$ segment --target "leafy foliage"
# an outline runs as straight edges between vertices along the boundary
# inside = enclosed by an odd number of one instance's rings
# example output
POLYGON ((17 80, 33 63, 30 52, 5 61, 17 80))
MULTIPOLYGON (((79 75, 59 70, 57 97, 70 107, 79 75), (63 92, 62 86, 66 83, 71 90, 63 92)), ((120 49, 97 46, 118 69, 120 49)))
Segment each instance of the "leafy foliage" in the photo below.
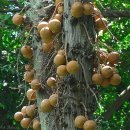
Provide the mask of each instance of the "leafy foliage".
MULTIPOLYGON (((0 122, 2 122, 0 126, 1 129, 8 129, 12 128, 19 129, 19 127, 13 119, 13 117, 14 113, 18 110, 17 106, 20 104, 22 99, 23 99, 24 89, 24 88, 20 81, 22 81, 22 75, 23 67, 19 67, 23 64, 22 60, 19 61, 19 66, 18 68, 17 60, 19 52, 19 49, 17 48, 20 48, 22 40, 19 36, 21 33, 21 28, 19 28, 13 25, 12 22, 12 15, 14 15, 10 12, 0 13, 0 55, 0 79, 0 116, 0 122), (18 85, 22 85, 20 86, 18 88, 18 85)), ((6 1, 2 0, 0 6, 1 10, 4 9, 11 9, 9 8, 15 7, 19 8, 15 3, 11 3, 8 1, 6 1)), ((23 4, 17 3, 21 5, 23 4)))
MULTIPOLYGON (((0 62, 0 115, 3 115, 0 118, 1 125, 4 127, 13 126, 19 130, 21 129, 17 123, 13 120, 13 114, 21 108, 15 107, 20 104, 24 96, 24 91, 25 87, 24 82, 22 82, 23 63, 23 59, 19 56, 19 49, 21 45, 24 41, 26 33, 22 31, 24 27, 17 27, 13 25, 11 20, 14 13, 6 11, 8 12, 1 13, 0 16, 0 55, 1 53, 0 62)), ((99 99, 100 106, 95 113, 95 118, 101 117, 101 121, 100 130, 110 130, 108 129, 117 130, 129 130, 130 126, 130 100, 126 101, 120 109, 113 116, 109 122, 103 121, 102 114, 111 104, 118 96, 130 83, 130 46, 129 42, 130 36, 130 19, 126 18, 109 18, 109 29, 118 40, 118 41, 111 36, 109 32, 105 32, 100 38, 100 46, 108 49, 108 51, 111 51, 110 47, 111 48, 121 53, 121 61, 118 66, 119 72, 122 77, 122 83, 117 87, 111 86, 107 88, 103 88, 99 87, 100 94, 99 99)), ((118 0, 114 1, 106 0, 101 0, 103 1, 96 0, 96 5, 102 10, 107 9, 122 10, 126 9, 130 9, 130 4, 129 0, 118 0)), ((1 0, 0 9, 3 10, 7 10, 11 9, 12 10, 21 8, 25 4, 26 4, 24 0, 17 2, 12 2, 8 0, 1 0)))
MULTIPOLYGON (((96 115, 101 116, 102 114, 112 103, 119 95, 123 90, 127 88, 128 85, 130 85, 130 67, 129 69, 130 63, 130 57, 129 59, 130 51, 130 46, 129 42, 130 36, 129 34, 130 30, 129 25, 130 27, 130 22, 129 18, 122 18, 118 17, 120 18, 114 18, 108 19, 110 27, 109 25, 109 28, 110 30, 117 39, 117 40, 112 37, 109 32, 104 33, 100 38, 101 42, 100 41, 101 46, 102 46, 108 49, 108 51, 111 51, 110 47, 111 48, 114 50, 118 51, 121 55, 120 63, 117 67, 122 78, 122 82, 121 83, 118 87, 114 88, 115 87, 111 86, 107 88, 100 88, 100 96, 99 101, 102 107, 100 111, 99 107, 95 113, 96 115), (107 47, 106 45, 107 43, 107 47)), ((129 130, 130 126, 129 122, 129 118, 130 100, 126 101, 125 102, 121 108, 115 113, 109 122, 103 122, 103 119, 101 125, 101 130, 105 129, 109 129, 108 130, 112 128, 114 130, 120 129, 121 130, 129 130)), ((116 10, 121 10, 130 9, 130 5, 129 1, 120 0, 116 1, 112 1, 110 2, 106 0, 102 0, 102 5, 104 8, 116 10)), ((98 0, 97 2, 100 6, 101 4, 98 0)))

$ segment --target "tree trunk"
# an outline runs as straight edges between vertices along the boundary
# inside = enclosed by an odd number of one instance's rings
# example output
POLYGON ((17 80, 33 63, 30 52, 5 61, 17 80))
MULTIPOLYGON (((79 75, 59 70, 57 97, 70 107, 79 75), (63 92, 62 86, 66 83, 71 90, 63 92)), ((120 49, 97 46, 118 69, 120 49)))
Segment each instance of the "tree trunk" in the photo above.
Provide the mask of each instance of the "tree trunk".
MULTIPOLYGON (((83 115, 91 119, 93 118, 93 113, 96 107, 96 87, 91 85, 91 77, 93 69, 93 62, 94 56, 93 45, 95 41, 95 36, 94 21, 91 16, 84 16, 79 19, 75 19, 71 16, 70 11, 71 4, 75 1, 73 0, 65 0, 64 3, 63 27, 62 36, 63 48, 67 53, 67 60, 77 60, 80 65, 80 70, 77 74, 73 75, 69 75, 64 78, 58 77, 59 81, 58 84, 58 88, 59 100, 57 105, 53 111, 49 113, 44 113, 40 112, 40 106, 39 109, 39 115, 41 123, 41 130, 51 130, 53 129, 58 130, 62 130, 66 129, 67 130, 71 129, 73 130, 75 129, 74 122, 75 117, 79 115, 83 115)), ((41 80, 43 89, 39 90, 37 93, 37 104, 39 107, 42 100, 48 97, 56 90, 52 91, 46 87, 45 88, 47 78, 53 74, 54 74, 55 67, 52 62, 49 63, 48 59, 54 56, 55 52, 53 52, 50 54, 46 54, 41 51, 41 39, 40 41, 36 29, 34 29, 33 40, 32 46, 34 50, 34 57, 33 61, 34 63, 34 67, 36 71, 36 76, 41 80), (49 64, 49 66, 46 65, 49 64)), ((49 17, 47 13, 49 12, 54 13, 49 10, 49 11, 44 8, 50 4, 45 0, 30 0, 31 8, 27 13, 34 26, 38 23, 41 17, 49 17)))

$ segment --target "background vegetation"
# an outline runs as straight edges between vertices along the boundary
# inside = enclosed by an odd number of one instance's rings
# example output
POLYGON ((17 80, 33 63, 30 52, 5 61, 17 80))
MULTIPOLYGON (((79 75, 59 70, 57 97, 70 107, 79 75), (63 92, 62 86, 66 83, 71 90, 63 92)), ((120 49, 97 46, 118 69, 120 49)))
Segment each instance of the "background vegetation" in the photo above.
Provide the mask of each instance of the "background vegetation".
MULTIPOLYGON (((0 7, 0 116, 0 129, 2 125, 6 129, 13 126, 18 129, 16 130, 21 130, 21 127, 15 122, 13 118, 13 114, 23 106, 19 106, 24 99, 25 87, 26 84, 22 81, 22 77, 24 69, 23 65, 27 62, 19 55, 19 49, 24 42, 24 39, 28 36, 24 26, 20 27, 16 27, 16 26, 12 24, 12 17, 15 13, 23 8, 23 6, 28 4, 26 0, 19 0, 19 2, 12 0, 1 0, 0 7)), ((118 66, 119 72, 122 77, 122 83, 117 87, 110 86, 105 88, 98 87, 100 93, 99 98, 100 108, 98 107, 95 113, 95 118, 101 117, 101 126, 100 130, 130 130, 130 99, 125 101, 124 103, 108 122, 104 121, 102 114, 116 99, 120 93, 130 85, 130 28, 130 18, 124 18, 118 17, 120 18, 107 18, 109 22, 109 29, 118 40, 114 39, 109 32, 105 32, 100 38, 100 46, 106 48, 109 52, 111 48, 121 53, 121 61, 118 66)), ((96 0, 96 4, 100 10, 108 9, 111 10, 130 10, 130 4, 129 0, 118 0, 114 1, 110 0, 96 0)), ((26 105, 26 100, 22 103, 26 105)))

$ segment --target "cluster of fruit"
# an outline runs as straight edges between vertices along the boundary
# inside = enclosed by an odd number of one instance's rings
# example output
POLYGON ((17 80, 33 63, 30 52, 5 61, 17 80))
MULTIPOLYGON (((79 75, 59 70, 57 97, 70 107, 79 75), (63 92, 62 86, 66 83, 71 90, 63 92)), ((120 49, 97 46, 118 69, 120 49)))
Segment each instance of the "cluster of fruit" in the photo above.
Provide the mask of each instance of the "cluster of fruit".
POLYGON ((99 30, 106 30, 108 29, 107 25, 107 21, 102 15, 99 9, 95 7, 95 5, 93 3, 89 2, 81 3, 83 2, 77 1, 75 2, 74 2, 71 8, 71 15, 76 18, 79 18, 83 16, 84 15, 88 15, 86 16, 91 15, 93 16, 95 20, 96 28, 99 30))
MULTIPOLYGON (((117 69, 115 68, 115 64, 117 64, 119 60, 119 54, 116 52, 112 52, 108 54, 106 51, 101 50, 97 52, 97 55, 100 61, 101 66, 100 70, 97 71, 93 74, 92 79, 93 83, 98 85, 105 86, 103 87, 110 85, 108 84, 117 85, 120 83, 121 79, 120 75, 118 73, 117 69)), ((46 21, 40 21, 37 26, 37 29, 42 41, 42 49, 44 53, 49 53, 53 50, 56 43, 54 43, 55 37, 61 32, 62 26, 63 1, 64 0, 56 0, 56 9, 52 17, 48 22, 46 21)), ((73 3, 70 11, 72 16, 76 18, 80 18, 84 15, 91 15, 94 17, 96 26, 98 30, 106 30, 107 28, 107 23, 106 19, 104 19, 100 12, 95 6, 93 3, 87 2, 83 3, 79 1, 77 1, 73 3)), ((68 74, 75 74, 79 71, 80 67, 79 63, 75 60, 72 60, 68 62, 66 54, 64 49, 59 49, 61 50, 58 50, 56 55, 53 60, 54 65, 55 63, 56 69, 56 77, 62 77, 67 75, 68 74)), ((40 122, 38 118, 34 118, 38 110, 38 108, 35 104, 31 104, 33 105, 24 106, 21 111, 22 112, 16 112, 14 116, 14 117, 16 121, 20 121, 21 126, 24 128, 28 128, 32 126, 34 130, 40 130, 40 122)), ((37 97, 36 96, 36 92, 42 88, 39 79, 34 78, 35 72, 32 66, 30 65, 25 65, 25 69, 26 71, 24 74, 24 80, 30 84, 31 88, 27 90, 26 95, 28 100, 31 101, 35 101, 37 97)), ((80 115, 76 117, 74 123, 76 128, 82 128, 85 130, 96 130, 97 125, 95 121, 91 120, 89 120, 85 117, 80 115)), ((53 93, 48 99, 43 99, 39 107, 42 112, 48 112, 52 111, 55 106, 57 105, 59 96, 57 93, 53 93)), ((33 55, 33 50, 29 45, 25 45, 21 48, 21 52, 24 58, 32 59, 33 55)), ((19 25, 23 24, 24 20, 24 16, 23 16, 19 14, 15 14, 12 20, 15 25, 19 25)), ((58 79, 53 77, 49 77, 46 82, 47 86, 51 87, 52 89, 56 87, 57 85, 58 79)))
MULTIPOLYGON (((35 130, 41 130, 40 122, 39 118, 36 117, 38 107, 37 109, 37 106, 35 104, 31 104, 33 105, 24 106, 21 110, 20 112, 16 112, 14 115, 14 118, 15 120, 20 122, 20 124, 23 128, 27 128, 31 127, 35 130)), ((24 79, 25 81, 30 83, 31 87, 31 88, 27 90, 26 95, 28 100, 31 101, 35 101, 36 99, 36 90, 40 89, 41 86, 39 81, 38 79, 34 79, 34 70, 32 66, 30 65, 25 65, 25 69, 26 71, 24 75, 24 79)))
POLYGON ((41 130, 41 126, 40 121, 37 117, 35 119, 34 117, 36 113, 37 109, 36 105, 34 104, 32 105, 24 106, 21 110, 21 111, 15 113, 14 115, 14 119, 19 122, 20 122, 20 124, 23 128, 27 128, 31 127, 35 130, 41 130))
POLYGON ((70 74, 74 74, 78 72, 80 67, 78 62, 74 60, 67 62, 66 59, 65 55, 64 50, 59 50, 57 54, 54 58, 54 63, 57 67, 57 75, 62 76, 64 76, 69 73, 70 74))
MULTIPOLYGON (((49 53, 54 47, 53 41, 56 34, 60 32, 61 30, 61 26, 62 16, 60 13, 62 13, 61 8, 63 8, 63 6, 61 5, 59 6, 58 6, 59 14, 56 14, 49 22, 43 21, 38 24, 37 28, 38 32, 43 40, 45 42, 42 44, 42 48, 45 53, 49 53)), ((38 108, 37 106, 33 104, 33 105, 24 106, 21 111, 22 112, 17 112, 14 114, 14 118, 15 120, 20 122, 21 126, 24 128, 28 128, 32 126, 34 130, 40 130, 40 120, 37 118, 35 118, 36 114, 37 114, 38 108)), ((57 75, 62 76, 64 76, 69 73, 72 74, 76 73, 79 69, 79 65, 77 61, 71 61, 67 63, 66 59, 64 50, 59 50, 57 53, 57 54, 54 59, 54 63, 57 67, 57 75)), ((30 84, 31 88, 28 89, 26 93, 27 99, 30 101, 35 101, 37 97, 36 96, 36 91, 37 91, 42 88, 41 85, 40 81, 38 79, 34 78, 35 74, 35 70, 34 70, 32 65, 28 64, 25 66, 24 80, 30 84)), ((57 93, 50 95, 49 99, 45 99, 41 102, 40 107, 39 107, 42 112, 50 112, 56 105, 58 101, 58 95, 57 93)), ((22 56, 28 59, 32 59, 33 55, 33 49, 28 45, 24 45, 21 49, 22 56)), ((15 25, 19 25, 23 24, 24 20, 23 16, 19 14, 15 14, 12 20, 15 25)), ((49 77, 47 81, 47 85, 52 88, 56 86, 56 79, 52 77, 49 77)), ((58 5, 58 1, 57 4, 58 5)))
POLYGON ((94 84, 104 86, 102 87, 106 87, 110 85, 111 83, 111 85, 115 85, 115 86, 120 84, 121 80, 121 76, 118 73, 118 71, 116 67, 115 67, 119 60, 120 56, 118 52, 113 52, 109 53, 105 50, 103 49, 101 49, 97 52, 99 57, 98 57, 100 61, 99 61, 100 66, 98 66, 98 68, 97 72, 94 73, 92 77, 92 80, 94 84))
POLYGON ((75 126, 76 127, 81 129, 82 128, 85 130, 96 130, 97 126, 96 122, 92 120, 87 120, 89 119, 81 115, 80 115, 76 117, 74 122, 75 126))
MULTIPOLYGON (((40 130, 40 120, 38 118, 34 118, 34 117, 36 113, 37 108, 35 104, 32 105, 24 106, 23 107, 21 110, 21 111, 15 113, 14 115, 14 119, 19 122, 20 122, 21 126, 24 128, 29 128, 30 126, 33 127, 34 130, 40 130)), ((31 82, 33 80, 34 76, 34 70, 31 65, 25 65, 25 69, 26 71, 24 75, 24 80, 27 82, 31 82)), ((21 48, 21 52, 25 58, 31 59, 33 55, 33 51, 30 46, 26 45, 25 45, 21 48)), ((24 23, 25 18, 23 17, 25 16, 23 16, 18 13, 17 13, 13 16, 12 20, 14 24, 18 26, 24 23)), ((30 100, 35 100, 36 98, 36 93, 33 89, 29 89, 26 94, 29 101, 30 100)), ((34 80, 32 83, 35 82, 34 80)))
POLYGON ((37 25, 37 29, 43 42, 42 45, 42 49, 45 53, 49 53, 50 52, 54 49, 55 44, 54 40, 55 42, 55 38, 57 34, 61 31, 62 27, 62 20, 63 6, 62 2, 58 3, 60 2, 56 2, 56 9, 53 14, 51 19, 47 22, 48 21, 43 21, 39 22, 38 27, 37 25))
MULTIPOLYGON (((22 112, 16 112, 14 116, 14 118, 16 121, 20 121, 21 126, 24 128, 28 128, 32 126, 34 130, 40 130, 40 122, 38 118, 35 118, 36 114, 37 116, 38 109, 36 105, 34 104, 32 105, 24 106, 21 111, 22 112)), ((30 84, 31 88, 28 89, 26 93, 26 94, 28 101, 32 102, 36 100, 37 99, 36 94, 36 90, 37 92, 40 88, 41 90, 41 84, 39 80, 34 78, 34 70, 32 66, 28 64, 29 65, 25 65, 25 69, 26 71, 24 75, 24 80, 30 84)), ((41 102, 40 107, 39 107, 42 112, 49 112, 56 106, 58 99, 58 94, 53 94, 48 98, 50 99, 45 99, 41 102)), ((54 86, 53 80, 50 80, 50 82, 48 78, 47 82, 48 86, 50 85, 54 86)))

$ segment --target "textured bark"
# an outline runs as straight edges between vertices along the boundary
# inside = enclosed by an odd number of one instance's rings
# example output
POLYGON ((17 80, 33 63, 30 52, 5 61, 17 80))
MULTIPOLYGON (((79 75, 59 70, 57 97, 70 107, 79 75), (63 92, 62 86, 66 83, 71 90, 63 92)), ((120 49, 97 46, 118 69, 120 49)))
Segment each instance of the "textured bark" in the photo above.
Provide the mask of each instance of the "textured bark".
MULTIPOLYGON (((33 41, 32 45, 34 52, 33 62, 35 71, 36 71, 35 78, 37 78, 41 81, 42 85, 42 88, 43 88, 43 84, 45 84, 45 78, 47 77, 47 73, 44 68, 48 61, 49 56, 43 53, 43 51, 41 49, 41 40, 36 28, 35 27, 32 36, 33 34, 33 41), (44 79, 44 83, 43 81, 44 79)), ((27 15, 31 21, 32 21, 34 26, 36 26, 42 18, 49 18, 52 13, 54 13, 49 9, 53 9, 51 8, 48 9, 48 7, 53 3, 48 3, 47 1, 43 0, 31 0, 30 3, 31 8, 28 10, 27 15), (49 12, 51 13, 48 13, 49 12)), ((41 130, 49 130, 47 123, 47 120, 48 114, 41 112, 40 107, 40 103, 41 103, 43 99, 48 98, 48 94, 46 93, 44 89, 42 89, 40 89, 37 93, 37 103, 39 114, 40 119, 41 123, 41 130)))
MULTIPOLYGON (((71 5, 75 0, 64 0, 64 13, 63 18, 64 18, 62 38, 63 43, 62 48, 66 50, 68 55, 67 56, 67 60, 77 60, 80 65, 80 71, 75 75, 69 75, 64 78, 57 77, 58 81, 58 93, 60 98, 56 107, 52 112, 48 114, 40 112, 40 107, 39 108, 39 115, 41 123, 41 129, 44 130, 53 130, 51 129, 58 130, 62 130, 66 129, 67 130, 72 129, 72 130, 76 129, 74 125, 74 120, 76 116, 80 115, 84 115, 90 119, 93 119, 92 115, 96 108, 96 103, 95 96, 96 86, 90 86, 91 82, 91 78, 93 65, 93 45, 95 41, 95 35, 94 22, 92 16, 85 16, 77 20, 71 17, 70 10, 71 5)), ((34 64, 34 67, 36 71, 36 75, 35 77, 39 78, 42 83, 42 89, 37 92, 37 104, 39 107, 42 100, 49 97, 52 91, 45 87, 47 78, 53 74, 55 76, 54 69, 55 71, 55 66, 51 63, 47 66, 49 58, 54 56, 54 52, 48 54, 44 54, 41 50, 41 42, 37 33, 36 29, 34 29, 33 36, 33 42, 32 46, 34 50, 34 56, 33 60, 34 64)), ((54 13, 53 12, 45 10, 45 7, 49 5, 46 1, 40 0, 30 0, 31 7, 27 14, 30 18, 34 25, 36 25, 41 17, 49 18, 48 14, 54 13)))
POLYGON ((64 99, 63 101, 64 107, 65 103, 67 103, 66 110, 65 108, 64 114, 65 124, 67 124, 66 130, 67 129, 75 129, 74 124, 73 122, 76 116, 80 115, 84 115, 90 119, 94 118, 92 116, 94 111, 96 107, 96 103, 94 93, 94 87, 88 85, 91 84, 91 79, 93 64, 93 51, 92 44, 94 44, 95 40, 95 36, 94 25, 92 17, 90 16, 87 17, 85 16, 78 20, 73 18, 70 13, 71 4, 75 1, 71 0, 66 0, 68 1, 64 1, 64 24, 65 42, 65 46, 67 49, 68 59, 75 60, 79 61, 80 67, 80 72, 77 74, 73 76, 67 77, 65 80, 66 83, 65 88, 67 88, 66 92, 66 96, 62 94, 62 96, 71 97, 73 98, 64 99))

